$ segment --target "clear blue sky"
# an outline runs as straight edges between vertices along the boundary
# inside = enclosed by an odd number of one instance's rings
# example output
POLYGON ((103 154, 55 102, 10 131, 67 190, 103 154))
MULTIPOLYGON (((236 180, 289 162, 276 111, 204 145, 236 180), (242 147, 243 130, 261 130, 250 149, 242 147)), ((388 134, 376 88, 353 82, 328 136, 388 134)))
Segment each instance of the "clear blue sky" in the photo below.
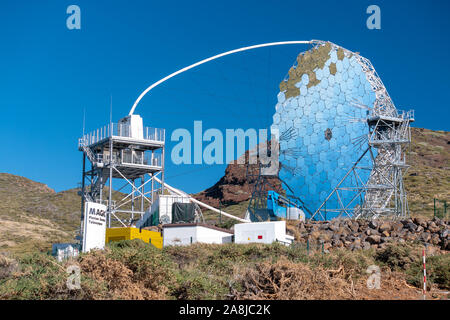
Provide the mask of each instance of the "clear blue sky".
MULTIPOLYGON (((148 85, 174 71, 206 57, 238 47, 273 41, 321 39, 328 40, 361 54, 371 60, 398 108, 416 110, 416 126, 449 131, 450 63, 449 59, 450 1, 444 1, 230 1, 102 1, 88 0, 20 1, 2 0, 0 4, 0 107, 2 111, 0 171, 21 175, 47 184, 58 191, 73 188, 81 179, 81 153, 77 149, 77 140, 82 132, 83 109, 86 108, 86 130, 92 130, 109 122, 109 101, 112 94, 114 122, 126 115, 135 99, 148 85), (381 30, 367 30, 365 10, 372 3, 381 7, 381 30), (76 3, 81 9, 81 30, 68 30, 66 26, 66 7, 76 3)), ((135 112, 142 116, 146 125, 166 128, 167 136, 176 128, 192 128, 194 120, 203 120, 203 128, 269 128, 274 110, 278 86, 299 52, 310 48, 300 45, 259 50, 225 58, 168 81, 143 99, 135 112)), ((204 166, 175 166, 167 156, 166 178, 169 183, 188 192, 197 192, 213 184, 222 176, 226 165, 204 166)), ((173 145, 169 142, 166 149, 169 155, 173 145)))

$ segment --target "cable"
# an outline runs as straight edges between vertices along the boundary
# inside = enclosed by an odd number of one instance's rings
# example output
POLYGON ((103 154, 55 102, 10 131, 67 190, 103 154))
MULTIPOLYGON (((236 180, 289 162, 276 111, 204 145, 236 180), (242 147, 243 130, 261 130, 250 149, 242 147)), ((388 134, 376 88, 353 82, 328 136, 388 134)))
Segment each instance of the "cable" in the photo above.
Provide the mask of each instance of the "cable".
POLYGON ((175 76, 198 66, 213 60, 232 54, 253 49, 271 46, 285 45, 294 44, 311 44, 311 41, 284 41, 278 42, 267 43, 250 46, 240 48, 228 51, 205 59, 174 72, 152 84, 147 89, 143 91, 133 105, 128 115, 132 115, 141 99, 151 90, 160 84, 166 81, 175 76))

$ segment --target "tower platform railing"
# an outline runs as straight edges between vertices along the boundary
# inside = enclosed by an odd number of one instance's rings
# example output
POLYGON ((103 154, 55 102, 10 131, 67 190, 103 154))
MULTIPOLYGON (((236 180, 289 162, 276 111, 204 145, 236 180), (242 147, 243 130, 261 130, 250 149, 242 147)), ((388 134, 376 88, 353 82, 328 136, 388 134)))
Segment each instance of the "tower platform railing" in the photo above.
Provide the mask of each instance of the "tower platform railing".
POLYGON ((122 152, 122 156, 113 155, 111 160, 110 154, 96 154, 95 157, 96 163, 102 163, 105 165, 113 164, 118 165, 137 165, 158 167, 162 167, 162 155, 160 154, 145 153, 139 154, 122 152))
POLYGON ((165 129, 160 128, 148 127, 143 127, 142 137, 136 138, 131 135, 130 125, 126 124, 118 123, 112 123, 99 128, 87 134, 83 135, 83 137, 78 140, 78 147, 80 148, 83 146, 89 146, 97 143, 105 139, 112 137, 121 137, 132 138, 137 140, 141 140, 152 141, 160 143, 164 143, 165 139, 165 129))

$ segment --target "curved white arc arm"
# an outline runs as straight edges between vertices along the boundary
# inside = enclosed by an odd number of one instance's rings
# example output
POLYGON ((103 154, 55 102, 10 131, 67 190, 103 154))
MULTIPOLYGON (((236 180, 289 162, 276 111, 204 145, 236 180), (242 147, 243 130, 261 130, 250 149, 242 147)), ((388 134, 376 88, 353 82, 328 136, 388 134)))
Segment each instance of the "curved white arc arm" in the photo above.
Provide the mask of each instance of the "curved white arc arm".
POLYGON ((225 52, 208 58, 188 66, 173 73, 163 78, 149 86, 145 91, 143 91, 135 102, 129 113, 129 116, 133 114, 137 105, 144 96, 151 90, 160 84, 179 74, 205 63, 225 56, 239 52, 260 48, 265 47, 282 45, 299 44, 310 44, 314 41, 283 41, 281 42, 273 42, 244 47, 225 52))

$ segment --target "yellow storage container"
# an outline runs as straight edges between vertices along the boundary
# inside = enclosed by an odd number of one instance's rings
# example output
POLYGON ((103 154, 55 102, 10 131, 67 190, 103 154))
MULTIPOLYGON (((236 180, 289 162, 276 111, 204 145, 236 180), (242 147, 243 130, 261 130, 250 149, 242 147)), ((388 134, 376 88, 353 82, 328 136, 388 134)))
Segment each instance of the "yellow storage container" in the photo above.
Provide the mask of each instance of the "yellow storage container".
POLYGON ((146 230, 130 227, 124 227, 120 228, 106 228, 106 243, 113 241, 129 240, 136 239, 140 239, 147 243, 151 243, 153 245, 157 248, 162 249, 163 245, 163 239, 161 233, 153 231, 146 230))

